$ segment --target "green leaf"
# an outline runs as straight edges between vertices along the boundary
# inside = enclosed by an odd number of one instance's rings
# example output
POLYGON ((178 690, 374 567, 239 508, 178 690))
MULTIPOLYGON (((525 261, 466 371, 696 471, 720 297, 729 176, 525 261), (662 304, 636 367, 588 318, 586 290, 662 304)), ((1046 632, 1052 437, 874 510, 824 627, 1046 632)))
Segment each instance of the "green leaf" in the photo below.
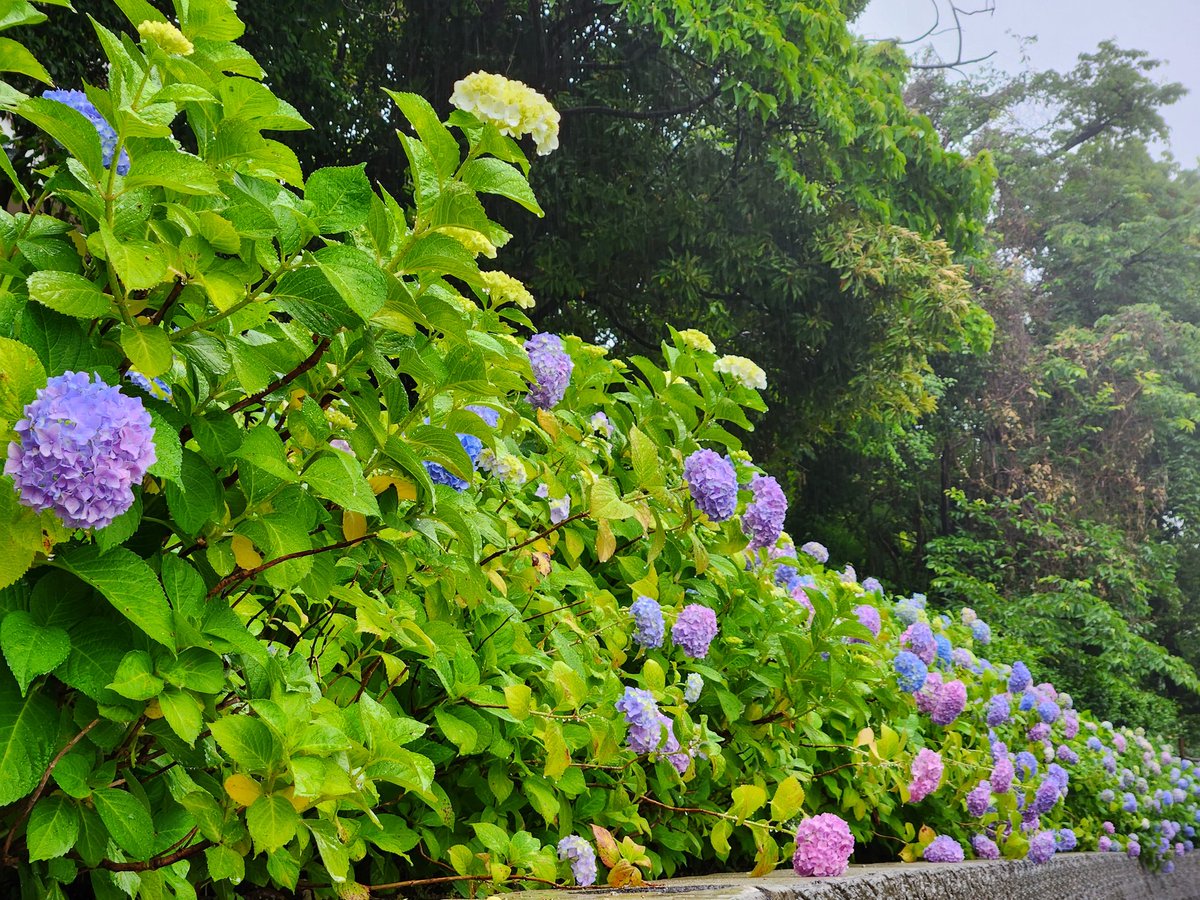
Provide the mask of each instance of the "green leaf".
POLYGON ((171 729, 189 746, 193 745, 203 726, 202 703, 190 692, 167 686, 159 696, 159 704, 164 717, 171 729))
POLYGON ((456 475, 468 481, 472 481, 474 470, 470 458, 456 434, 445 429, 429 425, 419 425, 409 430, 405 437, 416 453, 423 458, 443 465, 456 475))
POLYGON ((137 701, 146 701, 158 695, 164 685, 163 680, 154 674, 152 660, 148 652, 141 650, 129 651, 122 659, 112 682, 107 686, 122 696, 137 701))
POLYGON ((70 641, 66 631, 58 626, 39 626, 28 611, 14 610, 5 615, 0 624, 0 648, 24 695, 33 679, 39 675, 51 672, 65 660, 70 650, 70 641))
POLYGON ((0 38, 0 71, 9 72, 15 72, 51 85, 53 81, 49 74, 28 49, 18 42, 8 38, 0 38))
POLYGON ((12 803, 34 790, 54 752, 54 740, 58 716, 55 704, 36 690, 23 699, 18 685, 5 669, 0 669, 0 807, 12 803))
POLYGON ((215 882, 229 881, 233 884, 239 884, 245 877, 245 864, 243 855, 230 847, 223 845, 219 845, 205 849, 205 858, 207 865, 209 877, 215 882))
POLYGON ((221 749, 243 770, 254 773, 269 773, 282 764, 282 746, 264 722, 246 715, 228 715, 214 721, 209 728, 221 749))
POLYGON ((368 320, 383 307, 387 299, 389 290, 388 277, 373 258, 357 248, 345 245, 335 244, 318 251, 314 256, 327 280, 337 291, 346 305, 361 317, 364 321, 368 320))
POLYGON ((80 832, 80 816, 76 804, 66 797, 56 795, 42 798, 35 806, 29 818, 26 836, 27 849, 30 861, 48 860, 63 856, 74 846, 80 832))
POLYGON ((446 737, 457 747, 460 754, 466 755, 471 753, 475 750, 478 739, 478 733, 472 726, 440 707, 435 710, 435 718, 439 728, 446 737))
POLYGON ((498 159, 490 158, 474 159, 464 167, 462 175, 463 182, 478 192, 500 195, 512 200, 540 217, 545 215, 528 182, 522 173, 515 167, 498 159))
POLYGON ((751 783, 734 788, 731 793, 733 804, 730 810, 730 814, 741 820, 749 817, 767 802, 767 793, 763 787, 751 783))
POLYGON ((333 335, 341 328, 355 328, 361 326, 362 318, 348 306, 336 287, 330 282, 320 267, 311 266, 288 272, 281 278, 273 293, 273 297, 281 309, 294 317, 314 334, 333 335))
POLYGON ((0 588, 7 587, 17 581, 30 567, 37 552, 42 549, 42 529, 38 515, 28 508, 19 504, 16 493, 11 490, 0 490, 0 588))
POLYGON ((349 859, 347 847, 339 835, 337 826, 333 822, 322 819, 308 819, 305 823, 316 842, 319 854, 326 870, 335 884, 345 881, 349 872, 349 859))
POLYGON ((460 149, 457 140, 439 119, 431 104, 418 94, 385 90, 411 124, 433 160, 439 176, 444 180, 453 175, 458 166, 460 158, 460 149))
POLYGON ((590 515, 596 519, 620 519, 635 518, 638 514, 633 507, 621 500, 615 482, 608 478, 600 478, 592 486, 590 500, 590 515))
POLYGON ((175 643, 173 616, 161 585, 154 573, 144 561, 128 549, 117 547, 102 555, 97 547, 84 545, 71 548, 54 559, 53 564, 72 573, 98 590, 126 618, 151 639, 174 651, 175 643))
POLYGON ((177 526, 190 535, 196 535, 213 519, 219 515, 223 505, 224 490, 212 470, 200 455, 191 450, 183 450, 179 484, 171 482, 166 485, 165 491, 171 516, 177 526))
POLYGON ((27 282, 30 298, 64 314, 78 318, 91 319, 102 316, 112 311, 112 297, 104 293, 90 281, 82 276, 64 272, 50 271, 40 271, 29 275, 27 282))
POLYGON ((305 198, 314 205, 313 219, 324 234, 350 231, 365 223, 369 215, 373 193, 370 183, 365 174, 365 164, 346 167, 328 167, 319 169, 310 176, 305 185, 305 198))
POLYGON ((424 235, 414 242, 401 257, 397 266, 398 273, 408 273, 438 277, 449 275, 474 285, 481 285, 478 266, 473 255, 457 240, 447 235, 435 232, 424 235))
POLYGON ((146 805, 131 793, 113 788, 98 788, 93 793, 92 797, 96 810, 114 842, 123 850, 136 860, 147 860, 153 851, 155 832, 154 824, 146 805))
POLYGON ((159 327, 151 325, 133 327, 122 325, 120 329, 120 345, 135 369, 148 378, 155 378, 166 373, 170 369, 173 356, 170 340, 165 332, 159 327))
POLYGON ((149 473, 171 482, 180 482, 182 478, 182 445, 179 434, 169 422, 152 409, 150 413, 153 430, 153 438, 156 454, 156 461, 148 469, 149 473))
POLYGON ((276 478, 291 483, 299 482, 299 477, 288 463, 284 446, 277 432, 268 424, 264 423, 248 432, 240 447, 232 455, 250 463, 276 478))
POLYGON ((341 506, 345 509, 365 515, 379 516, 380 512, 376 498, 362 473, 361 465, 352 457, 340 451, 332 450, 322 455, 305 472, 303 476, 314 493, 341 506))
POLYGON ((87 172, 98 182, 104 169, 101 142, 96 128, 83 114, 61 102, 42 98, 31 98, 23 101, 15 108, 15 112, 54 138, 82 163, 87 172))
POLYGON ((128 290, 149 290, 167 279, 168 266, 167 257, 162 246, 142 239, 122 239, 117 237, 105 223, 101 223, 99 232, 106 256, 122 282, 128 290))
POLYGON ((272 852, 284 846, 295 836, 301 821, 299 816, 287 798, 277 794, 261 796, 247 811, 246 820, 247 828, 259 851, 272 852))
POLYGON ((181 652, 177 657, 164 659, 160 662, 157 670, 160 675, 172 684, 202 693, 216 694, 225 688, 225 667, 220 657, 214 653, 199 647, 189 647, 181 652))
POLYGON ((801 810, 805 797, 805 790, 794 776, 787 776, 779 785, 774 796, 771 801, 771 817, 777 822, 783 822, 792 818, 801 810))
POLYGON ((199 195, 220 194, 220 189, 213 171, 202 159, 181 151, 154 151, 137 155, 132 161, 129 172, 125 178, 125 186, 129 189, 148 186, 158 186, 168 188, 182 194, 199 195))

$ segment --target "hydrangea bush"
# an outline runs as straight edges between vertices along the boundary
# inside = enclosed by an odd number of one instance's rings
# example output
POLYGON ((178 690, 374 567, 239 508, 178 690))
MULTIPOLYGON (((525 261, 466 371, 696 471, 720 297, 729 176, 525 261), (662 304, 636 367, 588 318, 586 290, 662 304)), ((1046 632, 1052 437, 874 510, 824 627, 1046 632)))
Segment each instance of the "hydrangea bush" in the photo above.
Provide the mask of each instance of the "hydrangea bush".
MULTIPOLYGON (((179 0, 173 22, 142 0, 120 0, 127 33, 95 29, 110 66, 107 85, 28 96, 11 87, 0 96, 7 112, 44 131, 48 155, 20 213, 1 213, 0 424, 8 445, 0 518, 0 888, 34 897, 226 897, 258 887, 335 898, 436 883, 464 895, 549 884, 637 885, 654 876, 731 867, 836 875, 853 859, 989 856, 1044 858, 1073 849, 1112 849, 1165 869, 1193 845, 1200 777, 1158 740, 1091 720, 1051 685, 984 655, 993 634, 976 616, 939 616, 924 597, 889 599, 879 582, 829 567, 826 547, 779 534, 787 503, 776 481, 744 453, 738 436, 763 409, 761 369, 691 329, 667 335, 660 360, 619 361, 573 338, 532 332, 529 291, 490 265, 510 236, 489 214, 540 215, 521 139, 551 153, 558 139, 558 113, 530 87, 478 72, 460 82, 445 121, 418 95, 391 92, 412 184, 375 185, 361 165, 303 173, 278 133, 307 127, 235 41, 243 28, 228 0, 179 0)), ((12 52, 15 70, 44 80, 40 66, 12 52)), ((29 5, 0 28, 37 22, 29 5)))

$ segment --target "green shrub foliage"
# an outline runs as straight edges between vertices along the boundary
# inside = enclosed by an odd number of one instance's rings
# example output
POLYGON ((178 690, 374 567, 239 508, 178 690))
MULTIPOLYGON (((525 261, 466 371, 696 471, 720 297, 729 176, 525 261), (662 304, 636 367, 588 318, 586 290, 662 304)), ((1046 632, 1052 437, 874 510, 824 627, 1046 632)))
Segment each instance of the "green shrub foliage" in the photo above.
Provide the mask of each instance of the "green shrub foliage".
MULTIPOLYGON (((896 605, 778 537, 765 481, 739 443, 761 403, 762 370, 740 357, 719 357, 698 331, 670 332, 662 359, 609 360, 603 348, 545 337, 527 343, 529 292, 490 263, 510 235, 490 214, 539 215, 519 134, 551 150, 557 118, 533 92, 494 76, 476 76, 446 123, 417 95, 390 94, 412 183, 386 191, 354 164, 305 174, 275 133, 307 127, 263 82, 259 65, 235 43, 243 28, 228 0, 177 0, 178 30, 144 0, 115 0, 131 23, 126 35, 95 27, 110 66, 108 86, 31 98, 8 86, 0 100, 46 134, 47 156, 20 212, 0 214, 0 421, 10 446, 0 508, 0 885, 31 897, 231 897, 257 886, 348 898, 440 882, 465 893, 588 878, 586 865, 559 859, 558 841, 574 833, 576 857, 596 849, 607 883, 621 887, 681 871, 748 865, 765 874, 792 852, 796 824, 824 812, 848 819, 861 859, 919 856, 937 835, 963 842, 989 832, 1006 856, 1020 857, 1056 828, 1073 827, 1081 846, 1138 844, 1156 866, 1183 852, 1196 814, 1189 768, 1163 747, 1086 721, 1048 684, 1011 696, 1012 715, 988 730, 989 703, 1007 690, 1008 668, 982 661, 985 627, 929 615, 918 598, 896 605), (995 757, 1024 750, 1070 769, 1070 784, 1036 820, 1027 810, 1049 800, 1042 773, 979 802, 995 757), (71 472, 124 498, 105 527, 71 529, 62 519, 71 472), (948 688, 913 697, 898 688, 893 660, 903 642, 927 657, 948 688), (46 412, 69 372, 120 390, 46 412), (153 462, 122 494, 109 461, 142 451, 152 428, 153 462), (699 494, 725 472, 733 516, 699 494), (913 773, 918 751, 940 754, 945 773, 913 773), (146 421, 109 429, 111 409, 131 405, 146 421), (712 467, 684 482, 684 461, 703 448, 712 467), (633 720, 633 702, 658 708, 657 727, 633 720), (102 437, 63 450, 84 428, 102 437)), ((15 41, 6 45, 6 66, 26 77, 45 75, 15 41)), ((12 0, 0 26, 37 23, 41 12, 12 0)), ((73 494, 74 514, 95 504, 96 491, 73 494)))

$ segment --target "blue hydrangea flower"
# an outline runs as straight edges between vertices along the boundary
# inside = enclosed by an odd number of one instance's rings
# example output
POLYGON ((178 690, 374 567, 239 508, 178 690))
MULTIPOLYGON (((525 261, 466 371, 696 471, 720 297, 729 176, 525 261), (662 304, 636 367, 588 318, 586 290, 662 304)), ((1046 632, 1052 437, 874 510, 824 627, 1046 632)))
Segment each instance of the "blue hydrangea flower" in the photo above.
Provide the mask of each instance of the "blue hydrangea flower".
POLYGON ((646 690, 637 688, 627 687, 622 698, 616 702, 615 708, 623 714, 629 727, 627 739, 630 749, 639 754, 650 753, 658 749, 663 739, 663 717, 652 694, 646 690))
POLYGON ((681 610, 672 628, 672 640, 684 650, 686 654, 697 660, 706 657, 710 644, 717 634, 718 626, 715 612, 709 608, 700 604, 689 604, 681 610))
POLYGON ((529 401, 536 408, 550 410, 564 398, 574 367, 573 359, 564 351, 561 338, 551 333, 537 333, 525 342, 525 349, 528 354, 535 382, 530 386, 529 401))
POLYGON ((1035 708, 1038 698, 1032 691, 1026 690, 1022 695, 1019 705, 1020 711, 1028 711, 1035 708))
POLYGON ((152 396, 170 402, 173 396, 172 386, 161 377, 150 379, 135 369, 130 369, 126 374, 127 380, 147 393, 152 396))
MULTIPOLYGON (((111 165, 117 142, 117 135, 113 128, 102 116, 83 91, 77 90, 49 90, 42 93, 43 98, 60 102, 83 114, 95 128, 100 139, 103 156, 103 164, 106 168, 111 165)), ((122 175, 128 174, 130 165, 129 157, 123 148, 117 167, 117 172, 122 175)))
POLYGON ((883 587, 880 581, 873 577, 867 577, 862 583, 863 591, 869 594, 873 592, 882 596, 884 592, 883 587))
POLYGON ((814 559, 819 563, 823 564, 827 562, 829 558, 829 551, 825 546, 815 541, 809 541, 801 546, 800 551, 808 555, 814 559))
POLYGON ((684 701, 690 704, 697 702, 702 694, 704 683, 703 677, 697 673, 692 673, 687 677, 684 695, 684 701))
POLYGON ((918 621, 923 607, 917 604, 913 598, 906 598, 896 602, 894 612, 897 619, 906 625, 912 625, 918 621))
POLYGON ((1070 776, 1068 772, 1062 767, 1056 763, 1051 763, 1047 769, 1047 778, 1053 782, 1064 795, 1067 791, 1070 776))
POLYGON ((1104 748, 1102 743, 1099 738, 1093 735, 1087 739, 1086 746, 1091 750, 1097 752, 1101 752, 1104 748))
POLYGON ((997 727, 1007 722, 1010 717, 1011 711, 1009 695, 1005 694, 999 694, 994 696, 990 700, 986 717, 986 721, 989 727, 997 727))
MULTIPOLYGON (((465 491, 469 485, 469 481, 457 476, 439 464, 429 461, 422 462, 434 484, 446 485, 459 492, 465 491)), ((459 441, 469 457, 473 470, 476 465, 483 447, 482 442, 478 437, 468 434, 458 434, 459 441)))
POLYGON ((749 548, 754 550, 773 545, 781 535, 788 506, 787 499, 775 478, 756 474, 751 480, 750 485, 754 498, 748 505, 742 517, 742 527, 744 532, 750 539, 749 548))
POLYGON ((589 886, 595 883, 597 875, 596 854, 590 843, 575 834, 562 837, 557 846, 559 860, 570 860, 570 864, 576 883, 581 886, 589 886))
POLYGON ((102 529, 130 508, 134 502, 133 487, 140 484, 156 457, 150 416, 139 399, 122 395, 118 389, 98 380, 91 382, 88 373, 67 372, 49 379, 14 427, 18 439, 9 443, 4 473, 12 477, 21 504, 36 510, 52 510, 68 527, 102 529))
POLYGON ((735 470, 729 460, 709 449, 700 449, 688 456, 684 464, 684 475, 691 495, 697 507, 714 522, 726 521, 733 515, 737 505, 737 483, 735 470))
MULTIPOLYGON (((1138 802, 1133 793, 1125 792, 1122 796, 1122 809, 1128 813, 1135 813, 1138 809, 1138 802)), ((1197 815, 1200 816, 1200 810, 1197 815)))
POLYGON ((934 636, 936 647, 936 659, 943 665, 947 667, 952 666, 952 654, 953 648, 949 639, 945 635, 939 634, 934 636))
POLYGON ((1022 661, 1018 661, 1013 664, 1008 686, 1009 692, 1015 694, 1022 692, 1032 683, 1032 677, 1030 671, 1022 661))
POLYGON ((660 606, 656 600, 646 596, 639 596, 630 607, 630 611, 634 618, 635 626, 634 640, 641 646, 648 649, 657 648, 663 645, 665 630, 665 626, 663 614, 660 606))
POLYGON ((991 640, 991 630, 989 625, 982 620, 977 619, 971 623, 970 627, 974 640, 981 645, 988 645, 991 640))
POLYGON ((1015 758, 1015 765, 1018 776, 1021 781, 1025 781, 1037 774, 1039 767, 1037 759, 1029 751, 1020 751, 1015 758))
POLYGON ((785 564, 781 564, 777 566, 774 575, 774 582, 778 585, 788 587, 793 579, 799 576, 795 567, 785 564))
POLYGON ((1037 704, 1037 712, 1043 723, 1052 724, 1057 721, 1061 713, 1061 711, 1057 704, 1049 700, 1043 700, 1037 704))
POLYGON ((1112 802, 1115 798, 1115 792, 1111 789, 1104 789, 1099 793, 1098 798, 1101 803, 1107 804, 1112 802))
POLYGON ((924 662, 909 650, 902 650, 896 656, 893 663, 900 689, 909 693, 914 693, 923 687, 928 676, 928 669, 924 662))
POLYGON ((482 405, 469 405, 465 407, 468 411, 476 413, 490 428, 495 428, 498 424, 500 415, 498 411, 482 405))

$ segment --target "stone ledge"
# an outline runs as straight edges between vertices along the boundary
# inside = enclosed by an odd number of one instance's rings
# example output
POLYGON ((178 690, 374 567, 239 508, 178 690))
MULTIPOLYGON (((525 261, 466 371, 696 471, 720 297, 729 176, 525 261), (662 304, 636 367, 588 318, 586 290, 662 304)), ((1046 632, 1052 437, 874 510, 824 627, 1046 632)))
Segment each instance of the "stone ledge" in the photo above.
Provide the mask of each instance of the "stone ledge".
POLYGON ((1056 856, 1043 866, 1024 861, 970 861, 959 864, 901 863, 852 866, 845 875, 835 878, 801 878, 783 869, 760 879, 741 875, 701 876, 664 880, 651 887, 631 890, 531 891, 518 895, 524 900, 564 900, 568 898, 595 900, 626 898, 634 894, 662 895, 687 894, 686 900, 901 900, 1200 900, 1200 854, 1184 856, 1170 876, 1147 873, 1137 862, 1118 854, 1074 853, 1056 856))

